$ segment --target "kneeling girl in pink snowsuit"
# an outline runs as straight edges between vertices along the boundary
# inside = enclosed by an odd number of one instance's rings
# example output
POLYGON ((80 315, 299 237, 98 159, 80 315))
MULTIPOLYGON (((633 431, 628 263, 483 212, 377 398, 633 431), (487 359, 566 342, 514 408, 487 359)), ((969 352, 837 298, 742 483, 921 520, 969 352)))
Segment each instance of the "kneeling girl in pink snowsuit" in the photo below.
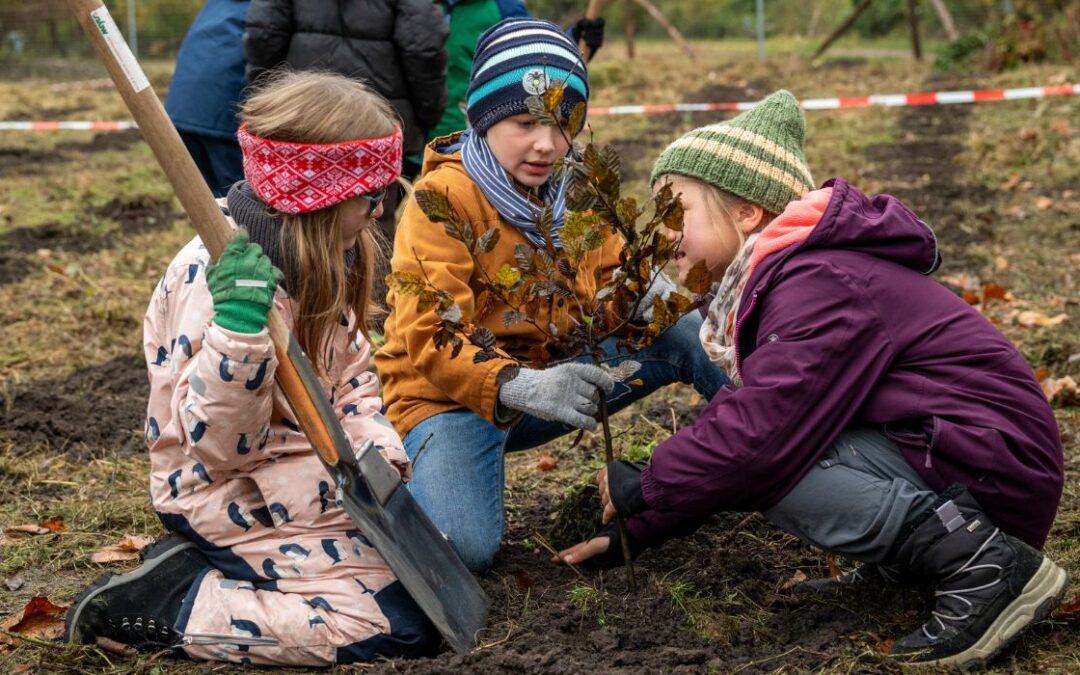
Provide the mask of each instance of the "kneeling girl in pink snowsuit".
POLYGON ((143 566, 129 575, 102 577, 74 603, 69 619, 69 639, 86 642, 102 635, 142 647, 173 647, 196 659, 279 665, 328 665, 423 653, 438 644, 436 633, 382 558, 335 501, 335 487, 274 381, 277 358, 265 325, 270 306, 276 306, 315 368, 345 430, 356 448, 370 437, 406 478, 409 465, 397 433, 382 417, 377 378, 368 370, 370 350, 365 330, 376 251, 368 228, 382 212, 382 196, 400 173, 402 134, 390 105, 362 85, 336 75, 294 74, 278 78, 252 95, 244 105, 240 133, 246 180, 235 184, 221 204, 238 231, 215 264, 198 237, 177 254, 155 290, 144 321, 144 343, 151 388, 145 432, 151 458, 151 494, 154 507, 166 528, 183 537, 168 537, 150 551, 143 566))
MULTIPOLYGON (((911 663, 966 666, 987 661, 1028 625, 1048 615, 1066 590, 1067 574, 1039 551, 1054 519, 1064 480, 1061 442, 1053 413, 1030 369, 1013 345, 972 307, 930 277, 941 261, 931 228, 893 196, 867 196, 839 177, 816 189, 804 155, 804 118, 794 96, 781 90, 737 118, 689 132, 660 154, 652 180, 682 194, 685 216, 682 231, 667 234, 681 245, 676 263, 682 278, 699 262, 709 269, 717 286, 700 334, 703 348, 732 378, 692 423, 658 445, 648 466, 613 462, 598 476, 606 520, 623 514, 632 551, 659 545, 667 538, 689 531, 718 511, 759 510, 775 525, 821 548, 867 564, 836 580, 807 582, 807 590, 825 591, 856 583, 921 580, 935 586, 935 609, 924 625, 893 643, 891 658, 911 663)), ((610 562, 622 545, 611 528, 562 554, 563 560, 610 562)))

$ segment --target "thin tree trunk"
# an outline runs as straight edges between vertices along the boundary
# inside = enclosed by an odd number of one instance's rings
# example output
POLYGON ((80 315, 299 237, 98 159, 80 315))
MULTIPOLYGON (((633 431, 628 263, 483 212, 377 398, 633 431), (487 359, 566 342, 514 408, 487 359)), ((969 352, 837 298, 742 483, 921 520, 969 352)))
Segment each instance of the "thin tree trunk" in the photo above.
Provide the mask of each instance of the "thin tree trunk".
POLYGON ((917 0, 907 0, 906 3, 908 20, 912 44, 913 55, 916 60, 922 60, 922 53, 918 25, 918 7, 917 0))
POLYGON ((945 3, 944 0, 930 0, 950 42, 954 42, 959 38, 959 34, 952 16, 945 3))
POLYGON ((858 6, 854 9, 851 15, 831 33, 814 53, 811 57, 811 61, 815 61, 840 37, 849 30, 856 20, 870 5, 873 0, 862 0, 858 6))
POLYGON ((636 7, 631 0, 624 0, 625 23, 624 28, 625 39, 628 59, 634 59, 635 55, 635 42, 634 44, 636 29, 636 7))
POLYGON ((686 53, 689 58, 694 59, 695 55, 689 44, 678 30, 671 24, 657 7, 649 0, 633 0, 640 6, 656 21, 664 28, 675 43, 686 53))

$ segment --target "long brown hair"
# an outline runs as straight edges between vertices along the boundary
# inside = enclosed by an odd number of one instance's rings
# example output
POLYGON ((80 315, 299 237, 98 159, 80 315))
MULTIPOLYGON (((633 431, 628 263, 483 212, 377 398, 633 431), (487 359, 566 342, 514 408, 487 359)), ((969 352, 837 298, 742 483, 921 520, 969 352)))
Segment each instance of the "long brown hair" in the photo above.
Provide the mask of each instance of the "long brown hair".
MULTIPOLYGON (((371 298, 375 269, 385 247, 376 241, 375 227, 367 227, 362 231, 353 247, 354 259, 351 267, 346 267, 341 247, 340 205, 293 215, 280 213, 279 249, 282 253, 285 281, 295 307, 293 332, 299 345, 311 359, 317 373, 325 377, 329 366, 331 338, 350 308, 356 319, 356 327, 368 339, 368 321, 375 310, 371 298)), ((260 81, 260 87, 242 104, 241 117, 252 135, 284 142, 323 144, 386 136, 392 133, 399 122, 394 110, 385 99, 359 82, 332 73, 310 72, 282 72, 260 81)))

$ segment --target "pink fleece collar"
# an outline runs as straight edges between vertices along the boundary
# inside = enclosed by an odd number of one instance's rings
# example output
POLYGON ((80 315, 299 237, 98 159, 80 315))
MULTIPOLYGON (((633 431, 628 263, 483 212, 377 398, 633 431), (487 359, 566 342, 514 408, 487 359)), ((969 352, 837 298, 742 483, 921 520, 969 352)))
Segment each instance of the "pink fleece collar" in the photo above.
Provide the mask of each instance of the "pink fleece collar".
POLYGON ((805 241, 820 221, 831 199, 833 188, 827 187, 808 193, 798 200, 789 203, 782 213, 767 225, 757 238, 751 257, 748 278, 762 261, 769 256, 805 241))

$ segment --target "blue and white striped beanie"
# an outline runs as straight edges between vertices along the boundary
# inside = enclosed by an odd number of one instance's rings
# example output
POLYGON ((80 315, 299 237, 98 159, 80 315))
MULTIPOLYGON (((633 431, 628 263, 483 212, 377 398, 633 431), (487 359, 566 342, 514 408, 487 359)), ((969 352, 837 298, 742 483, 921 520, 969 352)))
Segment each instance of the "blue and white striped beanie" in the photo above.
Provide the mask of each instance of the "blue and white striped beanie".
POLYGON ((529 18, 508 18, 490 28, 478 38, 467 96, 467 116, 472 127, 482 136, 494 124, 507 117, 527 112, 526 97, 544 93, 550 81, 559 80, 566 83, 563 111, 567 115, 578 102, 588 102, 589 90, 587 69, 576 45, 557 25, 547 21, 529 18))

